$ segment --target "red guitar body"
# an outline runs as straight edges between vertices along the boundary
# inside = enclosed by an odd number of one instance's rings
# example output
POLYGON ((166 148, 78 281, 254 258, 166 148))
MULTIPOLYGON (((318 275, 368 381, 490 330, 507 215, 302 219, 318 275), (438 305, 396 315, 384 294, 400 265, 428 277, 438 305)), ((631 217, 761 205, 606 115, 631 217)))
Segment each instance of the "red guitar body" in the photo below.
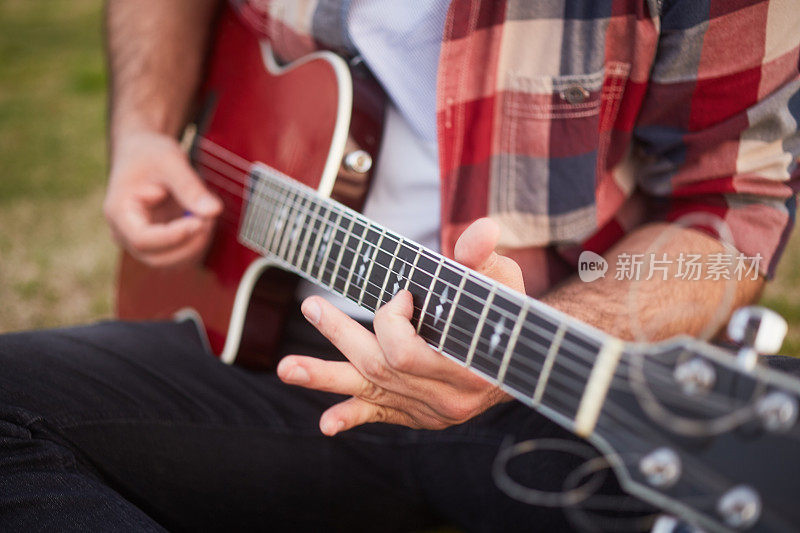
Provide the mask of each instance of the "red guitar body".
POLYGON ((344 60, 329 52, 319 52, 287 65, 279 66, 266 43, 262 41, 227 7, 220 17, 203 88, 198 99, 198 118, 190 155, 199 175, 226 205, 218 221, 213 241, 202 265, 170 269, 152 269, 124 253, 120 267, 117 300, 118 317, 128 320, 151 320, 192 317, 203 325, 211 351, 228 362, 260 367, 269 366, 280 338, 287 309, 292 303, 297 277, 271 266, 261 256, 238 242, 239 225, 248 183, 248 165, 261 162, 317 190, 321 196, 330 196, 355 209, 361 209, 369 183, 370 171, 358 173, 342 166, 343 156, 358 149, 376 156, 382 127, 384 96, 369 75, 353 73, 344 60))

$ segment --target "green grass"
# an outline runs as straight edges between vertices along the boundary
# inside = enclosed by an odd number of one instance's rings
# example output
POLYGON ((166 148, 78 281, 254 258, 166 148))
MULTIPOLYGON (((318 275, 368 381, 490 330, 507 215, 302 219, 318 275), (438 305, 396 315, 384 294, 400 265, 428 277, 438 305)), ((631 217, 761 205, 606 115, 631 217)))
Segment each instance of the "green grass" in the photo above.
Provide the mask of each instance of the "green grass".
POLYGON ((778 268, 777 274, 774 280, 768 284, 761 300, 761 304, 774 310, 781 314, 789 323, 789 331, 782 352, 788 355, 800 356, 800 232, 797 227, 795 232, 778 268))
POLYGON ((0 4, 0 298, 0 331, 78 323, 110 316, 115 253, 100 211, 106 171, 106 149, 104 140, 105 92, 106 80, 102 51, 101 0, 3 0, 0 4))
POLYGON ((0 180, 0 205, 22 198, 64 198, 87 194, 102 183, 105 163, 104 116, 105 69, 101 48, 101 3, 96 0, 4 0, 0 5, 0 142, 4 179, 0 180))
MULTIPOLYGON (((111 316, 115 254, 100 211, 106 171, 106 150, 104 141, 105 75, 101 43, 102 0, 0 0, 0 331, 80 323, 111 316)), ((800 356, 800 234, 795 234, 776 278, 767 288, 762 303, 780 312, 790 323, 790 331, 783 352, 800 356)))

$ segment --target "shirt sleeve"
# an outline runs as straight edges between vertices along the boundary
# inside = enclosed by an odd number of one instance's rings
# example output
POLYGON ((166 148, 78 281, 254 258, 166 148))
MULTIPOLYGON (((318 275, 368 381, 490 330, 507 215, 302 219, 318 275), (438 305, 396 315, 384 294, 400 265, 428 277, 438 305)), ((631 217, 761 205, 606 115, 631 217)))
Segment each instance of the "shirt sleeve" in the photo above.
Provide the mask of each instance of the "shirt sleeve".
MULTIPOLYGON (((675 0, 662 3, 660 38, 647 92, 633 132, 634 149, 640 162, 637 183, 640 189, 657 207, 649 217, 674 221, 689 215, 712 215, 726 224, 735 247, 747 257, 760 257, 759 268, 766 277, 771 277, 794 223, 797 193, 800 188, 800 132, 800 78, 797 67, 800 56, 800 12, 793 0, 734 2, 727 0, 675 0)), ((706 224, 687 223, 691 226, 709 228, 706 224)))

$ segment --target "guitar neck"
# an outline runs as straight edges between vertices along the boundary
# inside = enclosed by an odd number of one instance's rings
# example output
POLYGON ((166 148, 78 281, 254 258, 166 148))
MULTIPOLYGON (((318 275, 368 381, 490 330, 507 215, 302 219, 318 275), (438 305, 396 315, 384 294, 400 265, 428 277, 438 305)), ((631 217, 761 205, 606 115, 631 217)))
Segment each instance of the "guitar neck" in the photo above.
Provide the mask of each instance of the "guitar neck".
POLYGON ((381 226, 333 200, 319 197, 316 192, 266 166, 255 166, 250 176, 249 193, 238 237, 242 243, 301 276, 374 312, 402 288, 411 291, 415 305, 412 321, 418 332, 432 347, 489 379, 526 404, 546 411, 578 434, 588 435, 592 431, 622 349, 621 342, 531 298, 521 294, 381 226))

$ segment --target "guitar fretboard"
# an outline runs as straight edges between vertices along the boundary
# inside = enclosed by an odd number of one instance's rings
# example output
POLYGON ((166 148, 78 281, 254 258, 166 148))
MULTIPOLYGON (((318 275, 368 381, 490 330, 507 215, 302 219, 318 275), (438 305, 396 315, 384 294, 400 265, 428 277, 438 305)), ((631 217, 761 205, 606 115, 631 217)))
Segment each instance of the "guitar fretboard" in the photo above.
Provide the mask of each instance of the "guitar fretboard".
POLYGON ((399 290, 406 289, 414 296, 414 314, 412 320, 419 334, 434 348, 495 382, 528 405, 551 410, 575 428, 580 412, 593 425, 599 405, 585 407, 586 402, 602 401, 605 390, 593 393, 589 385, 597 373, 595 362, 609 342, 609 337, 535 300, 510 289, 367 219, 360 214, 330 199, 320 197, 312 190, 267 167, 255 166, 250 175, 249 193, 240 228, 240 242, 261 254, 273 258, 282 266, 374 312, 399 290))

